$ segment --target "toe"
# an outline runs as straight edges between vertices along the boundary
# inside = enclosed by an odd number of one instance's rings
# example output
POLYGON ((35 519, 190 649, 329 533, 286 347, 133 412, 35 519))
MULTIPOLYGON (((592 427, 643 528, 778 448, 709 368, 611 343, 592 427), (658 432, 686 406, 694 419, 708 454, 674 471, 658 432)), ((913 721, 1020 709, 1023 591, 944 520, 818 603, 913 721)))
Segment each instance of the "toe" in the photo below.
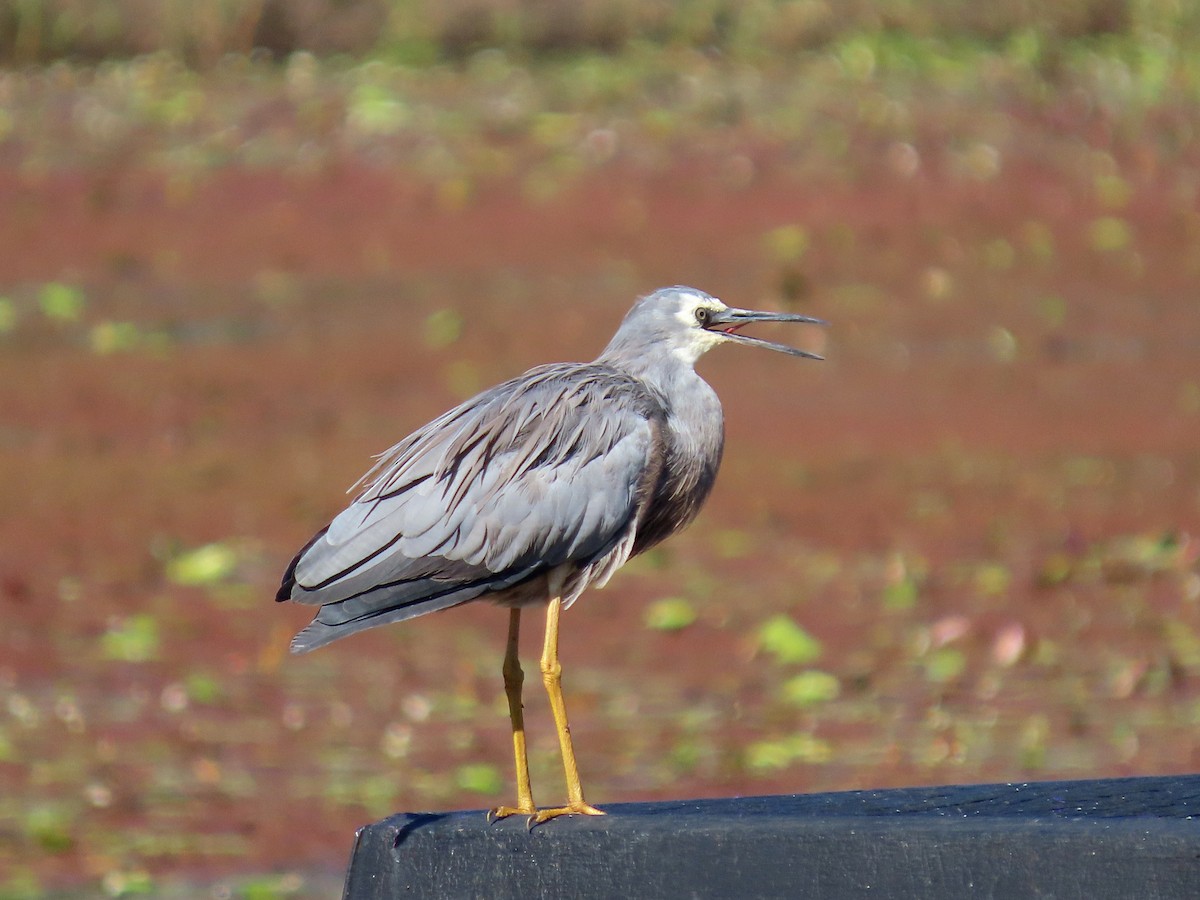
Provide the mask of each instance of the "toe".
POLYGON ((533 806, 525 807, 500 806, 487 811, 486 818, 489 824, 498 820, 514 815, 525 815, 529 816, 536 815, 538 811, 533 806))
POLYGON ((566 815, 583 815, 596 816, 605 815, 605 812, 584 802, 577 802, 561 807, 538 810, 530 815, 528 820, 530 829, 551 819, 566 815))

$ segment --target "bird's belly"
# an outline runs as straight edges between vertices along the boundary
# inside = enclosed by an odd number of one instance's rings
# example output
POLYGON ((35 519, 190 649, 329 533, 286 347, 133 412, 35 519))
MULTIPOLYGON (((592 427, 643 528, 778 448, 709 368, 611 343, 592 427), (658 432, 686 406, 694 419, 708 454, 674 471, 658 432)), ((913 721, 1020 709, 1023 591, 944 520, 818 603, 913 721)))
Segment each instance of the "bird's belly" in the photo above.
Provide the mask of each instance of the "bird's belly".
POLYGON ((542 574, 503 590, 486 594, 484 598, 496 604, 509 608, 548 603, 550 598, 549 587, 549 578, 547 574, 542 574))
POLYGON ((568 561, 508 588, 484 595, 485 599, 509 608, 537 604, 547 604, 553 595, 564 599, 564 608, 570 605, 574 598, 593 580, 593 565, 582 566, 574 561, 568 561))

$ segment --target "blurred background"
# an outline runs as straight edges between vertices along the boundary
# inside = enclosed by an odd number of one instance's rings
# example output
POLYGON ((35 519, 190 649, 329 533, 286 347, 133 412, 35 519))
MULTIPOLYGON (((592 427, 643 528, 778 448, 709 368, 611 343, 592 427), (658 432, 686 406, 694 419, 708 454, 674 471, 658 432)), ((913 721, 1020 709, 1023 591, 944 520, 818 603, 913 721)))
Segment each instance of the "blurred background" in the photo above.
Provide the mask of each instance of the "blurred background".
MULTIPOLYGON (((632 564, 565 615, 562 656, 581 769, 592 802, 1196 771, 1200 720, 1200 8, 1182 0, 940 2, 435 0, 0 0, 0 898, 104 896, 319 897, 335 895, 356 827, 395 811, 481 808, 512 800, 510 741, 500 678, 506 614, 483 604, 363 635, 303 658, 285 652, 311 611, 272 603, 280 572, 378 452, 460 399, 542 361, 593 358, 635 297, 664 284, 689 283, 737 305, 797 310, 829 319, 827 332, 796 337, 829 357, 815 364, 727 348, 700 364, 728 409, 726 460, 711 503, 691 530, 632 564)), ((554 804, 563 792, 553 727, 537 684, 527 694, 535 797, 554 804)))

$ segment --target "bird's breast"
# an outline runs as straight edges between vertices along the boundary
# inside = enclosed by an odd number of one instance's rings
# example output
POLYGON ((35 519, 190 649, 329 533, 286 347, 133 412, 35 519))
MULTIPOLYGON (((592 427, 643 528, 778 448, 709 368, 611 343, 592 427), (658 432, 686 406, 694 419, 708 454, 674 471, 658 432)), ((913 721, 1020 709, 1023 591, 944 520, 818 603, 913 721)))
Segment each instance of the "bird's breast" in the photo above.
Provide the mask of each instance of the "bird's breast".
POLYGON ((688 525, 697 515, 712 489, 722 456, 724 435, 722 406, 711 388, 696 376, 695 384, 682 401, 678 400, 670 405, 663 431, 661 451, 662 457, 657 479, 637 534, 633 553, 639 553, 688 525))

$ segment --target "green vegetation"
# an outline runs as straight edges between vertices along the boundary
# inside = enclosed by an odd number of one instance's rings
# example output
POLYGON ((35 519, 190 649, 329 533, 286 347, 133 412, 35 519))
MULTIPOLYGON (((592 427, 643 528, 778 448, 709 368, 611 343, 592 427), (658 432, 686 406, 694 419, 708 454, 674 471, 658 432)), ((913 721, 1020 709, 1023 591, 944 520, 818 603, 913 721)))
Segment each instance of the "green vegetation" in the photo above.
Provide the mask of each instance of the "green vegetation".
POLYGON ((236 550, 228 543, 210 543, 197 548, 179 553, 167 562, 165 574, 169 580, 179 585, 190 586, 201 586, 213 584, 226 580, 234 573, 238 559, 236 550))
POLYGON ((616 0, 585 0, 516 5, 495 0, 482 0, 467 11, 430 0, 323 0, 299 6, 276 0, 233 0, 214 7, 177 3, 144 5, 127 0, 100 0, 82 5, 64 0, 23 0, 13 3, 0 31, 0 56, 22 64, 45 62, 66 56, 96 59, 168 51, 197 65, 212 64, 228 53, 249 53, 256 48, 284 56, 302 50, 319 54, 380 55, 415 66, 462 58, 489 46, 528 56, 592 52, 618 53, 637 47, 707 47, 737 59, 755 61, 839 45, 843 64, 858 78, 868 78, 895 53, 906 57, 913 42, 932 40, 999 46, 1026 65, 1054 66, 1056 49, 1066 40, 1108 42, 1130 37, 1153 36, 1141 63, 1163 81, 1163 42, 1195 35, 1200 15, 1191 4, 1159 0, 1077 0, 1040 6, 1012 3, 981 5, 964 0, 919 5, 901 0, 839 5, 820 2, 693 0, 669 4, 642 4, 616 0), (878 40, 894 50, 879 53, 878 40))
POLYGON ((767 620, 760 628, 758 634, 758 643, 760 648, 780 663, 786 665, 806 665, 816 661, 821 656, 822 648, 820 641, 808 632, 790 617, 785 615, 776 615, 767 620))
MULTIPOLYGON (((288 4, 255 0, 208 5, 23 0, 0 32, 0 62, 56 61, 53 79, 30 79, 6 102, 0 144, 19 149, 34 171, 61 164, 78 145, 97 155, 134 153, 171 172, 170 195, 186 199, 204 173, 230 164, 291 167, 308 173, 336 163, 335 147, 396 154, 410 171, 436 184, 438 203, 451 211, 473 201, 482 182, 518 175, 531 201, 546 202, 580 173, 622 159, 644 159, 650 150, 697 143, 709 128, 750 129, 772 145, 803 139, 807 170, 852 168, 864 140, 893 140, 888 159, 897 172, 914 174, 922 165, 923 108, 951 129, 951 166, 963 177, 987 181, 1006 165, 1005 129, 971 121, 980 103, 1020 104, 1035 112, 1057 113, 1056 99, 1078 91, 1092 106, 1137 120, 1157 108, 1187 107, 1200 101, 1200 13, 1169 1, 1086 0, 1040 7, 981 7, 966 0, 935 4, 888 2, 843 9, 819 2, 628 4, 615 0, 523 6, 485 2, 474 8, 469 29, 435 3, 331 2, 323 15, 283 24, 299 14, 288 4), (76 95, 73 115, 62 119, 46 103, 60 91, 76 95), (256 116, 267 104, 287 113, 261 133, 256 116), (257 44, 275 55, 247 56, 257 44), (320 37, 337 31, 341 45, 320 37)), ((1081 166, 1077 146, 1062 166, 1087 178, 1102 213, 1084 228, 1097 252, 1112 253, 1131 245, 1130 224, 1123 218, 1134 186, 1124 172, 1081 166)), ((789 222, 765 232, 761 250, 775 264, 791 268, 806 257, 816 239, 804 223, 789 222)), ((990 266, 1007 268, 1023 248, 1000 236, 984 252, 990 266)), ((734 160, 724 175, 734 186, 754 179, 752 160, 734 160)), ((1049 235, 1034 222, 1026 242, 1034 255, 1053 253, 1049 235)), ((56 284, 55 315, 79 316, 79 303, 56 284)), ((1163 144, 1163 152, 1182 153, 1188 141, 1183 130, 1163 144)), ((950 285, 934 278, 935 293, 950 285)))
POLYGON ((422 329, 422 339, 426 346, 435 350, 446 348, 458 340, 462 332, 464 322, 461 313, 451 309, 441 309, 433 312, 425 318, 422 329))
POLYGON ((0 336, 4 335, 13 330, 17 321, 17 313, 15 305, 11 299, 4 296, 0 296, 0 336))
POLYGON ((84 293, 78 287, 53 281, 43 286, 39 292, 38 299, 41 310, 47 318, 64 322, 72 322, 79 319, 85 307, 84 293))
POLYGON ((783 698, 786 702, 802 707, 813 706, 836 699, 840 693, 840 683, 836 675, 818 670, 808 670, 792 676, 782 683, 780 690, 783 698))
POLYGON ((929 681, 940 684, 954 681, 963 673, 967 665, 967 657, 961 649, 950 647, 946 647, 934 651, 921 660, 925 675, 929 681))
POLYGON ((647 628, 659 631, 678 631, 686 628, 694 623, 697 618, 696 610, 688 600, 682 597, 666 597, 653 602, 645 609, 644 620, 647 628))
POLYGON ((160 634, 157 620, 150 614, 135 614, 112 624, 101 638, 101 647, 103 655, 110 660, 135 663, 157 659, 160 649, 160 634))
POLYGON ((490 797, 495 797, 501 794, 506 785, 506 781, 496 766, 485 763, 477 763, 461 766, 455 774, 455 785, 465 791, 490 797))
POLYGON ((30 809, 25 815, 24 826, 27 835, 45 851, 55 854, 64 853, 74 845, 72 831, 75 824, 74 812, 60 805, 40 804, 30 809))
POLYGON ((800 260, 809 245, 809 238, 805 229, 798 225, 784 225, 776 228, 766 233, 763 237, 764 244, 770 256, 777 262, 783 264, 794 263, 800 260))
POLYGON ((746 749, 746 765, 752 772, 765 773, 786 768, 797 763, 816 765, 829 761, 834 753, 828 742, 809 734, 799 733, 782 738, 754 743, 746 749))

